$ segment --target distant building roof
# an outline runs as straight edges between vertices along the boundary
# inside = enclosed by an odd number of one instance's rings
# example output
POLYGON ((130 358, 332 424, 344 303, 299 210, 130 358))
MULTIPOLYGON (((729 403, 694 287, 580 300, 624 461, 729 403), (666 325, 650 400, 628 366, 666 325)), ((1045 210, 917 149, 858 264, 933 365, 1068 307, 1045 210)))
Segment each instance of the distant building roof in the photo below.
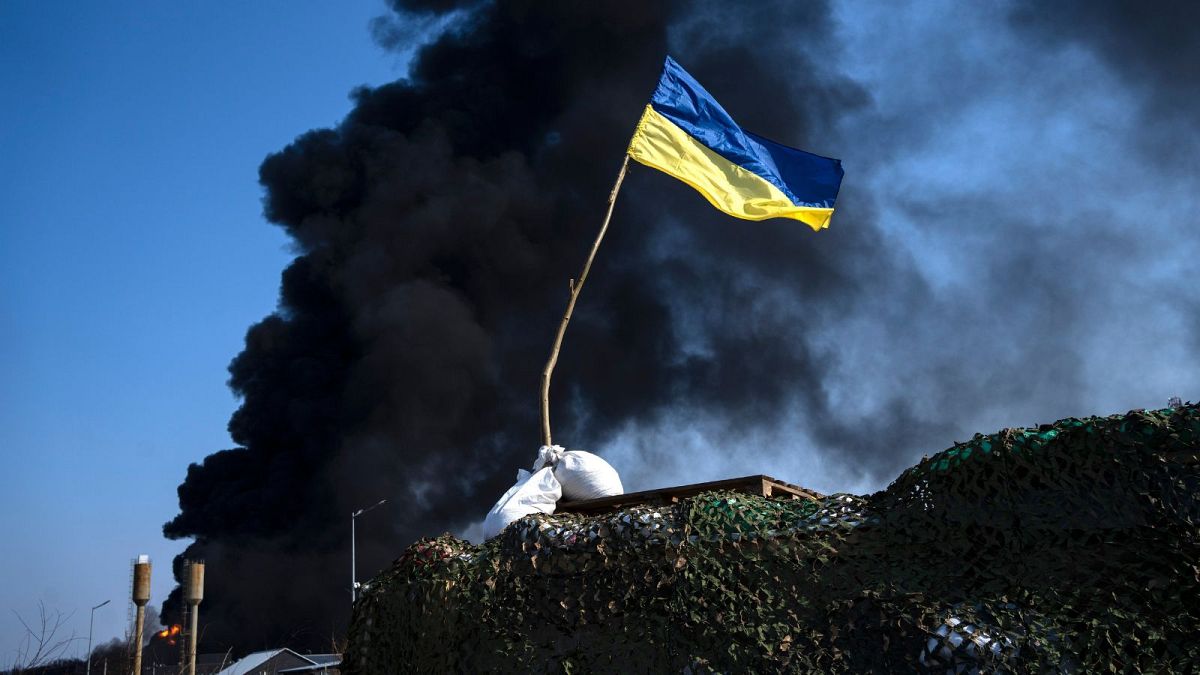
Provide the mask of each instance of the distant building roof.
POLYGON ((314 663, 311 665, 299 665, 299 667, 280 670, 280 675, 287 673, 335 673, 342 668, 342 661, 336 661, 331 663, 314 663))
MULTIPOLYGON (((308 665, 319 665, 315 661, 286 648, 277 649, 252 653, 240 659, 222 671, 217 675, 249 675, 258 668, 265 665, 270 661, 283 654, 299 659, 302 663, 307 662, 304 667, 308 665)), ((294 664, 287 664, 293 667, 294 664)))
POLYGON ((303 657, 314 662, 312 665, 303 665, 279 670, 278 673, 282 674, 287 673, 318 673, 330 671, 337 672, 340 667, 342 659, 341 654, 305 654, 303 657))

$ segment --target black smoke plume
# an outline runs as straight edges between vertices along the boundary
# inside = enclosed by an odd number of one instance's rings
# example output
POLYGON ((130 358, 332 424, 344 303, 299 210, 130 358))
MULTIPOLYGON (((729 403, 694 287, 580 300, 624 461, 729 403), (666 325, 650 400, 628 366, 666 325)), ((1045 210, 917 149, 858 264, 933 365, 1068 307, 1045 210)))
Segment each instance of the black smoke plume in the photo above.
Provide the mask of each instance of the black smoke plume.
MULTIPOLYGON (((375 33, 451 11, 444 33, 420 51, 408 79, 354 93, 355 108, 337 128, 311 131, 262 163, 266 216, 292 236, 299 254, 283 275, 279 310, 249 330, 245 349, 230 365, 230 385, 243 399, 228 428, 239 447, 215 453, 191 468, 179 490, 181 513, 164 527, 168 537, 196 537, 182 556, 208 560, 204 640, 248 649, 283 644, 320 647, 348 616, 348 514, 385 496, 390 509, 363 518, 359 549, 361 572, 366 577, 413 539, 476 521, 538 446, 537 380, 571 279, 582 260, 632 130, 669 48, 753 130, 833 155, 826 135, 835 109, 864 102, 857 87, 814 61, 832 44, 784 39, 783 24, 828 27, 828 8, 813 2, 797 7, 737 10, 699 3, 394 2, 395 17, 376 23, 375 33)), ((813 300, 805 322, 852 304, 891 271, 906 279, 847 202, 835 231, 817 236, 793 225, 762 224, 752 236, 668 179, 634 168, 567 340, 552 394, 555 436, 572 445, 599 449, 621 424, 655 419, 680 406, 714 410, 734 426, 753 427, 776 415, 801 390, 816 420, 831 413, 820 392, 825 366, 793 315, 777 307, 786 294, 813 300)))
MULTIPOLYGON (((869 47, 890 48, 912 73, 892 72, 898 109, 877 110, 866 90, 842 72, 843 46, 862 27, 842 25, 824 3, 436 1, 393 0, 390 13, 371 27, 380 44, 401 51, 423 42, 406 79, 354 93, 354 108, 338 127, 305 133, 261 165, 265 215, 293 238, 298 256, 283 274, 279 310, 248 330, 245 349, 230 364, 230 385, 243 401, 228 425, 236 446, 191 466, 179 491, 181 512, 163 528, 169 538, 195 537, 183 556, 208 560, 203 641, 213 647, 326 649, 349 617, 349 513, 386 497, 390 504, 359 519, 359 579, 368 578, 417 537, 469 527, 532 459, 539 441, 538 380, 568 289, 594 235, 624 149, 669 51, 749 129, 785 143, 849 160, 833 228, 818 234, 789 222, 744 223, 719 214, 690 189, 652 170, 634 165, 566 339, 551 395, 555 439, 565 444, 611 454, 628 488, 650 487, 664 476, 716 479, 693 467, 726 467, 735 451, 785 463, 800 455, 819 457, 828 490, 881 482, 924 452, 943 448, 966 431, 1096 412, 1096 401, 1125 401, 1089 392, 1088 341, 1124 330, 1111 309, 1117 299, 1156 320, 1158 305, 1135 300, 1125 281, 1156 250, 1133 240, 1124 224, 1087 210, 1012 212, 1010 197, 1053 198, 1035 160, 986 190, 912 183, 901 162, 975 116, 971 105, 1038 66, 1036 52, 1020 52, 1030 63, 921 60, 938 41, 921 41, 928 15, 895 10, 869 47), (878 217, 885 208, 866 197, 871 184, 890 185, 887 208, 912 220, 951 252, 912 248, 878 217), (957 275, 929 281, 931 252, 957 275)), ((1163 282, 1175 306, 1198 307, 1196 293, 1163 282)), ((167 624, 178 620, 178 593, 163 608, 167 624)), ((1113 369, 1128 381, 1146 359, 1113 369)), ((997 127, 989 131, 1001 139, 1021 130, 997 127)), ((806 474, 778 477, 811 484, 806 474)))

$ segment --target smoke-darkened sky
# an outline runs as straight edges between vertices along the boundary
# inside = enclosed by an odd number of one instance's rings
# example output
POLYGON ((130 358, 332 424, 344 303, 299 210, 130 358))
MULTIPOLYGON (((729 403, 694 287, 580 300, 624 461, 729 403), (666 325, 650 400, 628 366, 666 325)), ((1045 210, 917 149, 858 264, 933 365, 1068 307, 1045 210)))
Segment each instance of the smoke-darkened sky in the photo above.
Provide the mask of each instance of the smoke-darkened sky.
POLYGON ((1197 23, 1183 2, 1149 13, 1129 3, 917 3, 639 3, 395 2, 355 8, 355 21, 259 7, 252 16, 100 15, 64 25, 39 9, 4 8, 4 56, 11 62, 42 61, 3 77, 29 106, 5 110, 4 209, 4 368, 5 538, 55 564, 2 563, 3 603, 24 612, 41 598, 68 611, 125 595, 123 578, 64 579, 74 562, 110 556, 109 578, 142 549, 160 556, 155 590, 164 590, 170 553, 157 525, 210 562, 206 639, 243 648, 317 644, 345 621, 346 513, 385 496, 392 503, 363 519, 359 558, 366 577, 417 537, 449 530, 466 534, 537 448, 537 380, 567 289, 595 232, 628 135, 669 51, 751 131, 843 161, 847 173, 831 229, 817 234, 788 222, 743 223, 717 213, 687 187, 635 165, 569 332, 552 395, 556 440, 606 455, 631 489, 763 472, 824 491, 878 489, 912 461, 980 431, 1200 398, 1196 212, 1197 23), (117 37, 81 50, 89 29, 117 37), (167 27, 189 39, 164 40, 167 27))

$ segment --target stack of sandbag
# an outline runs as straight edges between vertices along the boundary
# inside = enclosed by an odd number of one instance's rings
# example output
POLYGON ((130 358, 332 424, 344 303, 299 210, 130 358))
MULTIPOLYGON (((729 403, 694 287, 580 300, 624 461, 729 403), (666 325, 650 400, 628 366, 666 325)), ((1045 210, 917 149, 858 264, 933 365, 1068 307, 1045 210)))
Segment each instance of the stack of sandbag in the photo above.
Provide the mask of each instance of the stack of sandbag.
POLYGON ((531 473, 522 469, 517 471, 517 481, 498 501, 486 515, 483 525, 483 536, 487 539, 494 537, 510 524, 523 517, 536 513, 554 514, 556 504, 562 493, 560 484, 549 467, 531 473))
POLYGON ((485 517, 482 530, 485 540, 494 537, 516 520, 535 513, 553 514, 558 499, 578 500, 623 494, 623 488, 616 470, 600 457, 588 452, 576 450, 567 451, 562 446, 541 446, 532 471, 518 470, 516 483, 502 496, 485 517))
POLYGON ((583 500, 623 494, 623 487, 618 474, 612 466, 599 456, 585 451, 575 450, 566 451, 562 446, 542 446, 533 467, 535 471, 550 467, 561 485, 563 498, 569 501, 583 500))

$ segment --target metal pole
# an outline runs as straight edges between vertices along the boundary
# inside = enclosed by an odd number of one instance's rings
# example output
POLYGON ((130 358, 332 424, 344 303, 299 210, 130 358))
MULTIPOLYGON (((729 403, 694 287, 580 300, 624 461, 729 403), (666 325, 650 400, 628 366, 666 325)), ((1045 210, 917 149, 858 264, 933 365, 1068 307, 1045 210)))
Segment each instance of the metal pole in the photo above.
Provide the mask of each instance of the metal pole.
POLYGON ((90 675, 92 643, 93 634, 94 614, 95 610, 109 603, 110 599, 105 601, 91 608, 89 624, 89 630, 87 654, 87 664, 86 671, 87 675, 90 675))
POLYGON ((569 283, 570 294, 567 307, 559 325, 548 361, 542 373, 540 401, 543 445, 549 446, 552 442, 549 414, 549 392, 551 377, 557 361, 565 332, 581 290, 589 272, 598 249, 609 225, 617 196, 628 169, 630 157, 626 154, 614 185, 608 199, 607 211, 602 225, 583 267, 578 280, 572 279, 569 283))
POLYGON ((356 579, 356 530, 355 526, 357 517, 378 507, 387 502, 386 498, 368 507, 352 512, 351 517, 351 561, 352 573, 351 577, 352 581, 351 589, 352 597, 352 607, 357 598, 357 591, 358 585, 356 579))
POLYGON ((95 608, 93 607, 91 611, 91 618, 89 622, 89 629, 88 644, 86 656, 87 660, 86 673, 90 675, 91 659, 91 652, 94 615, 95 608))

